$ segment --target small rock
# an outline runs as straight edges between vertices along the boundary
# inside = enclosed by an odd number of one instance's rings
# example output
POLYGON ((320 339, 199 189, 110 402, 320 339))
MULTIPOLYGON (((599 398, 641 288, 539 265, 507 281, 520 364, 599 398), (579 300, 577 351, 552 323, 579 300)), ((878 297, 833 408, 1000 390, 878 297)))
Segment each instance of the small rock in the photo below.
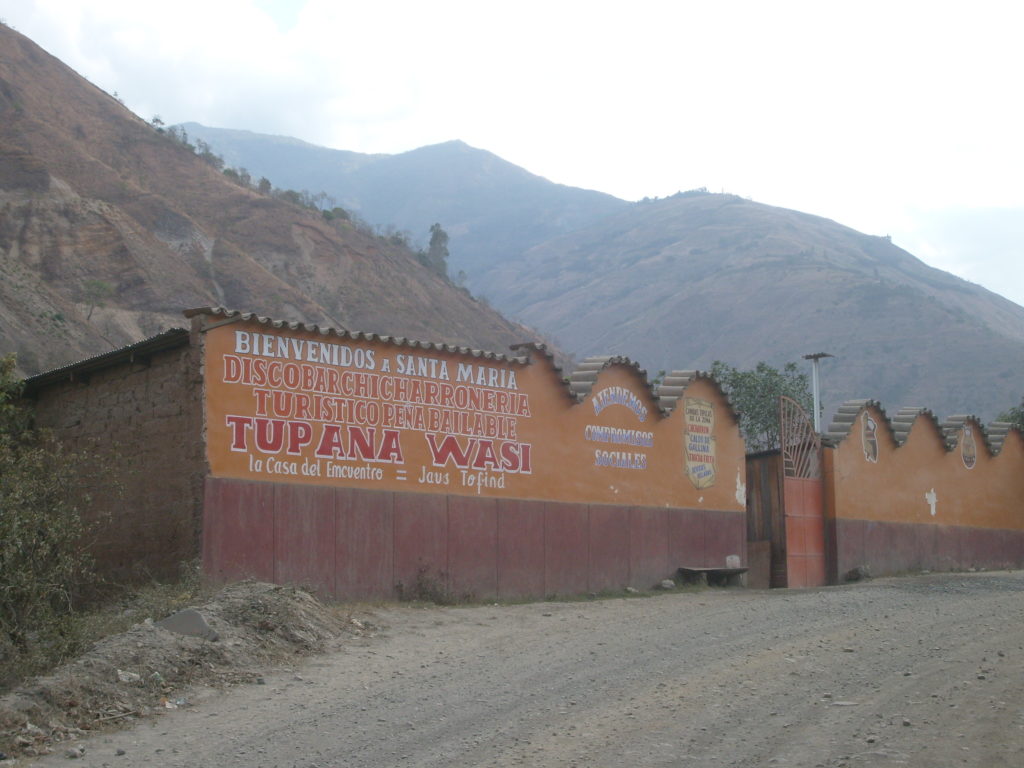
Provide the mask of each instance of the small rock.
POLYGON ((135 683, 141 681, 141 677, 139 674, 132 672, 118 669, 116 672, 118 680, 123 683, 135 683))
POLYGON ((68 759, 78 759, 83 757, 85 752, 84 748, 80 747, 73 747, 65 750, 65 757, 68 759))
POLYGON ((871 578, 870 569, 868 565, 858 565, 848 571, 845 575, 845 580, 849 582, 853 582, 871 578))
POLYGON ((869 735, 866 739, 867 743, 868 743, 872 744, 877 742, 877 736, 873 735, 869 735))
POLYGON ((676 585, 674 581, 670 579, 664 579, 660 584, 661 589, 666 590, 671 590, 676 588, 676 585))
POLYGON ((185 609, 158 622, 157 625, 169 631, 179 634, 196 637, 210 641, 215 641, 219 640, 219 634, 209 626, 205 618, 197 611, 193 609, 185 609))
POLYGON ((631 594, 637 594, 638 592, 639 591, 635 588, 626 586, 628 587, 625 588, 625 592, 631 594))
POLYGON ((845 647, 841 650, 846 653, 854 653, 855 649, 851 647, 845 647))
POLYGON ((115 752, 116 757, 117 756, 124 756, 126 753, 124 749, 122 748, 118 748, 115 752))
POLYGON ((902 724, 904 727, 908 727, 911 725, 911 721, 909 719, 905 718, 902 720, 902 724))

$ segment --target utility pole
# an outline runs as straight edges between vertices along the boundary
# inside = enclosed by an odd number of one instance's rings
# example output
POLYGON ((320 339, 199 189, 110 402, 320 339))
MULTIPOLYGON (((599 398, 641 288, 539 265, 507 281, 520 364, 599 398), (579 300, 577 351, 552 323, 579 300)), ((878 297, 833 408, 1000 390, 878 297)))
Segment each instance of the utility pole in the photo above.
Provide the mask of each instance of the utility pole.
POLYGON ((835 356, 828 353, 819 352, 811 354, 804 355, 803 359, 812 361, 812 383, 813 405, 813 420, 815 433, 821 434, 820 415, 821 408, 820 398, 819 359, 835 356))

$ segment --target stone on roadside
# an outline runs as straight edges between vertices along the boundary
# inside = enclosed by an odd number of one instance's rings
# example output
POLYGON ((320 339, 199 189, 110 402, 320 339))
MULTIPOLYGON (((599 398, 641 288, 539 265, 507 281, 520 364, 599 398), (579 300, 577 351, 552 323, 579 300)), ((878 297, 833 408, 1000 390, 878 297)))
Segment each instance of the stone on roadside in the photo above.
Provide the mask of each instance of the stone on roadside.
POLYGON ((845 575, 845 580, 849 582, 853 582, 871 578, 870 569, 868 565, 858 565, 848 571, 845 575))
POLYGON ((196 637, 210 641, 215 641, 219 640, 219 634, 211 628, 204 617, 194 609, 184 609, 158 622, 157 625, 169 631, 183 635, 196 637))
POLYGON ((136 683, 141 681, 141 676, 138 674, 133 672, 117 669, 116 671, 119 682, 126 683, 136 683))
POLYGON ((664 579, 660 584, 661 589, 666 590, 671 590, 676 588, 676 584, 673 580, 669 579, 664 579))

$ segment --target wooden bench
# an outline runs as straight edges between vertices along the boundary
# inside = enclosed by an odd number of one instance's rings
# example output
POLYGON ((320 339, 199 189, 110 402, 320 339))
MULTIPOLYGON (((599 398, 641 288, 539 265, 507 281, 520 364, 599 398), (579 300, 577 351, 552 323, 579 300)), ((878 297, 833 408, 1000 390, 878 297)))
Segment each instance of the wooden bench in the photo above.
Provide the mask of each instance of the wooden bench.
POLYGON ((748 568, 744 567, 726 568, 701 568, 679 567, 677 572, 682 582, 690 584, 700 584, 716 586, 738 586, 742 584, 742 575, 748 572, 748 568))

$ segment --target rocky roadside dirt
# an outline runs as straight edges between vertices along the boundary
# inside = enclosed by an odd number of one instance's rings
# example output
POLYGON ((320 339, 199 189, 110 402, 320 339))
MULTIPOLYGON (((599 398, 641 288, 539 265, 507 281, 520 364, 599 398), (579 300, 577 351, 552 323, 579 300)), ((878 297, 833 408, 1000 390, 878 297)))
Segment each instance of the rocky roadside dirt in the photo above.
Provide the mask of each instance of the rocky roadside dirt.
POLYGON ((67 743, 83 750, 74 764, 101 767, 134 765, 319 768, 338 766, 839 766, 966 766, 1016 768, 1024 764, 1024 573, 927 575, 822 589, 765 592, 714 588, 641 599, 446 608, 395 607, 374 611, 379 631, 368 631, 362 618, 341 615, 328 631, 334 649, 224 693, 194 687, 184 694, 189 705, 140 720, 135 727, 62 744, 38 766, 68 765, 67 743), (337 640, 343 626, 360 629, 337 640))
POLYGON ((191 705, 194 695, 259 680, 267 670, 282 663, 294 663, 302 657, 335 649, 347 640, 373 631, 348 608, 321 604, 304 591, 257 582, 243 582, 226 587, 212 599, 175 626, 195 634, 169 631, 149 617, 127 632, 105 638, 84 655, 50 675, 33 680, 0 699, 0 766, 15 757, 29 758, 52 753, 67 755, 80 750, 82 740, 93 733, 107 731, 191 705))

